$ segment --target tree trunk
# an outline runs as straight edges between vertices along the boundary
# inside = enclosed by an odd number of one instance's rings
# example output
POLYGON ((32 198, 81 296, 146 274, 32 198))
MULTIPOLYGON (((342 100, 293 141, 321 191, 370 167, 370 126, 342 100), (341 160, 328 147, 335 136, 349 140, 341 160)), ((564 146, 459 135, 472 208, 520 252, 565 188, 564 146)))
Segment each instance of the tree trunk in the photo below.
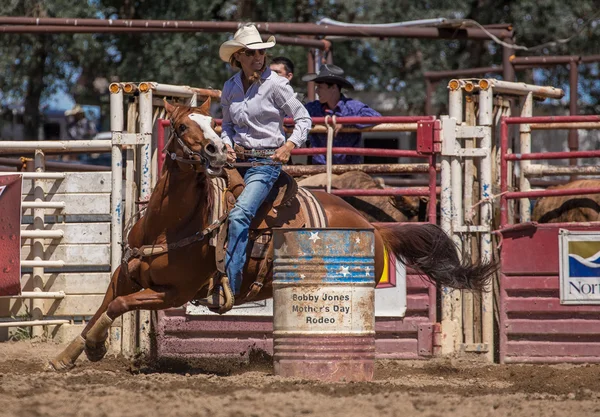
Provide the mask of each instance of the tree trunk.
POLYGON ((41 124, 40 104, 42 92, 44 90, 45 62, 47 57, 44 36, 37 37, 39 41, 34 46, 34 50, 32 54, 32 58, 24 101, 24 130, 25 140, 37 140, 39 128, 41 124))

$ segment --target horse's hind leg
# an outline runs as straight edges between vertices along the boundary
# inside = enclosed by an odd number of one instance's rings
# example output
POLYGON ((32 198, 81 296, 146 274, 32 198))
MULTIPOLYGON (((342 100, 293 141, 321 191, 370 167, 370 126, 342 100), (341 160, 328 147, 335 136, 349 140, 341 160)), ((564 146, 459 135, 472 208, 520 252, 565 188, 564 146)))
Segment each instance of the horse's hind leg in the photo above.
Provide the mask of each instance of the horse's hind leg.
POLYGON ((50 366, 56 370, 67 370, 73 367, 77 359, 86 348, 91 352, 97 349, 99 354, 94 356, 104 356, 105 351, 101 353, 106 348, 104 343, 106 339, 100 340, 99 339, 87 341, 86 339, 89 331, 104 313, 112 301, 119 296, 129 294, 142 288, 131 279, 139 275, 139 260, 135 259, 129 262, 127 273, 120 265, 113 275, 102 304, 90 321, 86 325, 81 334, 76 337, 61 353, 49 362, 50 366), (88 342, 89 346, 85 347, 88 342))

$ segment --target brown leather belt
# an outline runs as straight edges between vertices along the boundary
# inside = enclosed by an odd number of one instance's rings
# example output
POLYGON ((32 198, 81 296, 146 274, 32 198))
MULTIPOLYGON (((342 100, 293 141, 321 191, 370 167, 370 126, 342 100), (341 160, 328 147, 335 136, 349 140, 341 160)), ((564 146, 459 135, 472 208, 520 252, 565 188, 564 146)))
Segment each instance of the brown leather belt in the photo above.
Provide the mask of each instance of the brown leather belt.
POLYGON ((276 151, 276 149, 246 149, 240 145, 236 144, 234 146, 234 150, 239 160, 245 160, 251 158, 264 158, 272 156, 276 151))

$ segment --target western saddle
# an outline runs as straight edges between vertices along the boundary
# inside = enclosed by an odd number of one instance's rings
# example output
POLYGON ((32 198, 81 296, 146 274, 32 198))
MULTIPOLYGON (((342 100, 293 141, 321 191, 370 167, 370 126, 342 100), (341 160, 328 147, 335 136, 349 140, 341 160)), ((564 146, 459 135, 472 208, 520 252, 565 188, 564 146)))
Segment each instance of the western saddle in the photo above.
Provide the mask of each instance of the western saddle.
MULTIPOLYGON (((272 228, 299 228, 305 226, 306 220, 303 208, 299 198, 297 198, 298 186, 294 178, 282 171, 269 196, 259 209, 250 226, 248 247, 249 257, 260 261, 259 271, 255 280, 246 294, 242 294, 236 301, 241 302, 248 302, 253 300, 260 291, 266 278, 272 272, 274 252, 272 233, 272 228)), ((245 187, 244 181, 237 169, 224 169, 226 185, 224 195, 225 209, 228 214, 234 206, 237 198, 245 187)), ((225 274, 225 252, 228 225, 225 221, 218 230, 215 244, 216 260, 219 278, 225 274)))

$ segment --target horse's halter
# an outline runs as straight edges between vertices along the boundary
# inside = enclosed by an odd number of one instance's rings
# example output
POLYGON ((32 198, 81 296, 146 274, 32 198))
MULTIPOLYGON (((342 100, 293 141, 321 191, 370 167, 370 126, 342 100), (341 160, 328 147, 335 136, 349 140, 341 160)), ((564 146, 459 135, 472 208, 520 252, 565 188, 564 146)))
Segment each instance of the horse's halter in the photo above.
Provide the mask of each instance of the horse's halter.
MULTIPOLYGON (((194 151, 188 147, 185 143, 181 138, 172 120, 170 120, 171 128, 171 135, 169 139, 163 148, 163 152, 168 154, 172 160, 187 164, 194 165, 200 165, 204 166, 207 162, 206 158, 199 152, 194 151), (177 141, 177 142, 181 147, 184 153, 188 158, 183 158, 179 156, 174 152, 169 152, 167 149, 174 137, 177 141), (200 159, 191 159, 195 156, 200 159)), ((196 170, 199 171, 197 168, 196 166, 196 170)))

